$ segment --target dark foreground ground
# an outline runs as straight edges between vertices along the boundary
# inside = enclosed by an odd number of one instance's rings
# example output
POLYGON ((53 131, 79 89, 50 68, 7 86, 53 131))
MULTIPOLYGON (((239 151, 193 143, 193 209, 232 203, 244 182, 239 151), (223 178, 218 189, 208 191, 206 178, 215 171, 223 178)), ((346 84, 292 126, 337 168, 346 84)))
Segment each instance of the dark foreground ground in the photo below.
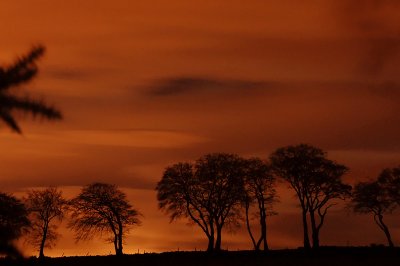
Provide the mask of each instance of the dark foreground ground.
POLYGON ((125 255, 121 257, 111 256, 64 257, 60 258, 47 258, 43 261, 40 261, 35 258, 31 258, 24 261, 14 261, 6 259, 0 259, 0 266, 26 265, 63 266, 71 265, 76 266, 123 266, 127 265, 138 266, 195 266, 199 265, 222 266, 227 265, 231 266, 264 265, 273 266, 277 265, 282 266, 288 265, 299 266, 311 266, 316 265, 331 266, 329 265, 350 266, 365 265, 384 266, 389 265, 400 266, 400 248, 391 249, 379 247, 346 248, 326 247, 317 252, 307 253, 300 249, 296 250, 277 250, 268 252, 268 254, 260 253, 256 253, 251 251, 223 252, 216 254, 207 254, 203 252, 176 252, 156 254, 145 254, 125 255))

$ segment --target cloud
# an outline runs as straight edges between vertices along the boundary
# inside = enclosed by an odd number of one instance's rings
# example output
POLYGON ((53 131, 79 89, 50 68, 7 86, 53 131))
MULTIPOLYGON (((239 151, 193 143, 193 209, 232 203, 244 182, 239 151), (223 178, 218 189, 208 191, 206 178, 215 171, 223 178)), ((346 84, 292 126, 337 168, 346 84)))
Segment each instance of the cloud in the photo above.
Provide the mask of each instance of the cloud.
POLYGON ((46 68, 43 72, 44 76, 50 76, 48 77, 60 80, 82 80, 94 74, 89 71, 78 69, 65 68, 53 66, 53 67, 46 68))
POLYGON ((173 96, 186 94, 201 93, 227 92, 228 93, 240 91, 251 92, 264 88, 272 86, 274 84, 265 82, 244 80, 234 80, 214 79, 214 78, 182 76, 183 77, 176 77, 160 80, 150 87, 149 91, 151 95, 158 96, 173 96))
POLYGON ((328 99, 336 94, 339 98, 342 95, 361 96, 359 97, 376 95, 396 101, 400 101, 400 83, 396 80, 371 81, 345 80, 335 80, 335 79, 323 81, 313 80, 292 81, 286 80, 274 81, 260 80, 256 81, 213 78, 187 77, 172 77, 157 81, 147 87, 147 93, 153 96, 166 96, 203 95, 214 95, 219 93, 223 96, 236 95, 242 96, 260 93, 268 102, 268 96, 288 98, 299 94, 308 95, 318 94, 321 99, 328 99))

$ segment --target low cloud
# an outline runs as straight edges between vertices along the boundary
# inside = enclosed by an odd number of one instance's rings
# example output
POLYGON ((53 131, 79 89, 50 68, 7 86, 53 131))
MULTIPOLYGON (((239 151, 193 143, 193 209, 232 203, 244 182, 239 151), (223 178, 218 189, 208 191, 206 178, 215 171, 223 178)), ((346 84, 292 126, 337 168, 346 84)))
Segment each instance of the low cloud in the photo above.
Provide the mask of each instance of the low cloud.
POLYGON ((94 75, 88 71, 80 69, 69 69, 58 67, 51 67, 45 70, 44 69, 43 74, 52 78, 60 80, 83 80, 90 76, 94 75))
POLYGON ((192 77, 188 76, 186 77, 176 77, 160 80, 156 82, 149 89, 150 94, 156 96, 173 96, 187 94, 203 93, 224 92, 231 93, 240 91, 243 92, 253 92, 260 89, 269 88, 273 86, 273 83, 245 80, 231 80, 217 79, 202 77, 192 77))

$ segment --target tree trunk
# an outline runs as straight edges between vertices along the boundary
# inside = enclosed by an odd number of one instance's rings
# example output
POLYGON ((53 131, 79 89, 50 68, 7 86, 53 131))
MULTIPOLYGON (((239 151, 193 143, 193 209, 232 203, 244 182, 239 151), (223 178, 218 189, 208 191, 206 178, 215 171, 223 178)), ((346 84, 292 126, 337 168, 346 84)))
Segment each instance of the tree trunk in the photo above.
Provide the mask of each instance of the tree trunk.
POLYGON ((44 235, 40 245, 39 254, 39 259, 43 259, 44 257, 44 250, 45 240, 44 235))
POLYGON ((118 255, 118 239, 117 234, 114 233, 114 246, 116 255, 118 255))
POLYGON ((307 214, 307 211, 303 209, 302 215, 303 227, 304 244, 304 248, 307 250, 309 250, 311 249, 309 237, 308 232, 307 214))
POLYGON ((259 249, 259 247, 255 241, 254 237, 251 231, 249 216, 249 211, 250 205, 247 201, 246 204, 245 212, 246 216, 246 226, 250 237, 254 247, 254 250, 258 251, 259 249))
POLYGON ((213 252, 214 250, 214 232, 210 232, 212 233, 209 235, 207 235, 208 239, 208 243, 207 252, 213 252))
POLYGON ((392 248, 394 247, 394 244, 391 238, 391 235, 388 228, 384 222, 383 221, 383 216, 381 215, 379 215, 379 221, 385 234, 386 235, 389 247, 392 248))
POLYGON ((215 235, 214 226, 212 221, 210 221, 209 228, 209 233, 207 233, 208 231, 206 233, 209 242, 208 243, 207 252, 213 252, 214 250, 214 245, 215 235))
POLYGON ((119 246, 116 251, 116 255, 118 256, 122 256, 123 255, 122 246, 119 246))
POLYGON ((215 250, 217 251, 221 251, 222 234, 222 227, 221 225, 217 225, 217 236, 215 244, 215 250))
POLYGON ((263 245, 263 249, 264 251, 268 251, 269 249, 267 241, 267 231, 266 224, 264 224, 261 229, 262 233, 263 245))
POLYGON ((260 216, 261 233, 261 237, 263 240, 263 249, 264 251, 268 251, 269 250, 267 242, 267 229, 266 218, 266 214, 265 209, 263 209, 260 216))
POLYGON ((316 224, 315 216, 315 212, 310 210, 309 213, 310 213, 310 217, 312 233, 312 237, 313 249, 318 249, 320 245, 319 244, 319 231, 316 224))
POLYGON ((119 223, 118 241, 118 246, 117 255, 123 255, 123 228, 121 223, 119 223))
POLYGON ((44 249, 47 236, 47 225, 45 225, 43 229, 43 234, 40 246, 39 253, 39 259, 43 259, 44 257, 44 249))

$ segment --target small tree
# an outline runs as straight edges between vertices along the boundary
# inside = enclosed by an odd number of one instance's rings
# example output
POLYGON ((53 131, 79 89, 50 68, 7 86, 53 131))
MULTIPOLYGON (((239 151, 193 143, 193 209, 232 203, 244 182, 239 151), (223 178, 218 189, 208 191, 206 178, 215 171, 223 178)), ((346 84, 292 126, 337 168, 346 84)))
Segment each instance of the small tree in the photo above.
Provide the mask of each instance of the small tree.
POLYGON ((22 202, 13 196, 5 193, 0 193, 0 254, 2 254, 14 257, 23 257, 20 253, 15 247, 13 242, 26 232, 30 225, 28 217, 28 213, 26 208, 22 202))
POLYGON ((57 220, 60 221, 63 219, 67 206, 67 201, 62 196, 62 192, 54 187, 50 187, 43 190, 32 190, 28 192, 28 196, 25 200, 27 208, 30 213, 30 219, 32 225, 29 240, 29 242, 39 249, 39 258, 44 258, 44 248, 46 247, 50 248, 55 245, 58 235, 56 231, 58 226, 53 222, 57 220))
POLYGON ((71 208, 71 220, 69 227, 75 230, 75 237, 77 241, 81 240, 90 239, 96 235, 105 233, 111 235, 110 240, 114 245, 116 255, 123 255, 123 237, 128 233, 131 226, 140 224, 139 217, 140 213, 130 205, 126 198, 126 194, 119 190, 116 185, 100 183, 94 183, 84 187, 78 196, 71 200, 70 204, 71 208))
POLYGON ((240 214, 240 205, 243 195, 244 161, 238 155, 223 153, 215 153, 206 155, 197 160, 195 164, 187 163, 179 163, 166 168, 162 178, 156 188, 159 207, 167 212, 170 216, 172 221, 182 217, 186 217, 201 228, 208 238, 208 244, 207 251, 220 250, 222 239, 222 230, 225 224, 235 225, 240 214))
POLYGON ((384 215, 392 212, 396 205, 396 204, 391 198, 388 192, 388 190, 377 181, 372 181, 368 182, 361 182, 355 185, 352 196, 352 205, 354 212, 359 213, 372 214, 375 222, 378 226, 384 233, 387 239, 389 247, 394 247, 394 246, 388 226, 384 223, 384 215))
POLYGON ((9 66, 3 67, 0 66, 0 119, 4 122, 14 131, 21 134, 21 130, 14 116, 15 111, 31 114, 34 116, 40 116, 47 119, 61 119, 62 117, 60 111, 46 104, 42 101, 33 99, 25 94, 18 93, 15 89, 31 81, 38 73, 36 62, 39 58, 43 56, 45 49, 43 46, 38 46, 33 48, 27 55, 20 58, 13 64, 9 66))
POLYGON ((273 214, 272 207, 273 203, 276 201, 275 178, 269 166, 261 160, 257 158, 253 158, 246 161, 245 195, 244 200, 247 229, 255 250, 259 251, 262 243, 264 251, 268 251, 267 234, 267 216, 273 214), (256 216, 259 220, 260 230, 261 234, 257 241, 255 239, 251 229, 249 216, 250 208, 253 204, 257 206, 256 216))

